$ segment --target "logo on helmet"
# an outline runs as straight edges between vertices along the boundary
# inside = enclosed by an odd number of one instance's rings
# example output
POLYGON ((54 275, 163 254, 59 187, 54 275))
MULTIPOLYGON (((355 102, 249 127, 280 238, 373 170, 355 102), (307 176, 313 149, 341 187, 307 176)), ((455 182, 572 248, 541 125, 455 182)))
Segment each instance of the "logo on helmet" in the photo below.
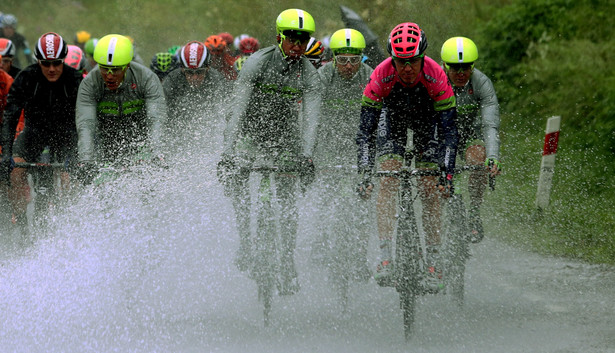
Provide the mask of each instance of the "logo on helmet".
POLYGON ((189 52, 189 66, 199 67, 198 66, 198 49, 199 47, 197 43, 194 43, 190 45, 189 52))
POLYGON ((51 58, 55 57, 55 53, 54 36, 52 35, 47 35, 45 39, 46 49, 46 56, 51 58))

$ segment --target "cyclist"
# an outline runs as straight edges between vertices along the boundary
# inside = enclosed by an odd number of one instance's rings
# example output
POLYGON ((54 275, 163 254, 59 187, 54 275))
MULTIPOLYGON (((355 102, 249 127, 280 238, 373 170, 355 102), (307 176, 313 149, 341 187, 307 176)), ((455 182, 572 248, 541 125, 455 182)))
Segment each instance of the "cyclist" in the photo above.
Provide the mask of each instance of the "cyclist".
POLYGON ((83 71, 85 71, 86 61, 84 52, 78 46, 74 45, 68 45, 68 51, 67 55, 65 59, 65 63, 69 66, 75 69, 81 73, 84 77, 88 73, 83 71))
MULTIPOLYGON (((475 44, 471 39, 463 37, 454 37, 447 40, 442 46, 441 53, 444 68, 453 87, 457 102, 459 138, 459 146, 465 146, 465 163, 472 165, 479 165, 484 163, 490 173, 494 178, 499 172, 500 167, 499 158, 499 149, 500 145, 499 134, 500 118, 498 100, 491 79, 473 66, 478 58, 478 50, 475 44)), ((487 173, 483 171, 474 171, 469 175, 468 186, 470 196, 469 223, 471 231, 471 240, 476 243, 481 241, 484 235, 480 214, 480 210, 487 181, 487 173)))
MULTIPOLYGON (((11 215, 11 208, 8 199, 8 186, 6 180, 2 180, 5 178, 0 178, 0 232, 5 235, 9 231, 11 215)), ((4 70, 0 69, 0 125, 2 122, 2 117, 5 107, 10 87, 13 82, 13 78, 7 73, 4 70)), ((2 152, 0 146, 0 158, 2 152)), ((0 59, 2 59, 1 54, 0 59)))
POLYGON ((213 35, 208 37, 204 43, 206 46, 211 56, 211 67, 222 73, 227 80, 235 80, 237 77, 237 72, 234 68, 233 64, 236 58, 230 54, 230 49, 225 41, 219 35, 213 35))
POLYGON ((95 47, 98 42, 98 38, 90 38, 86 43, 84 47, 84 51, 86 58, 86 67, 85 71, 88 72, 92 71, 92 70, 97 64, 93 58, 94 52, 95 47))
POLYGON ((150 69, 157 75, 161 82, 166 78, 169 73, 179 66, 178 59, 175 55, 168 52, 157 52, 152 58, 150 65, 150 69))
POLYGON ((322 42, 313 37, 311 37, 308 43, 307 48, 304 54, 316 69, 319 69, 322 65, 322 59, 324 52, 324 47, 322 42))
POLYGON ((88 31, 82 30, 75 32, 74 45, 78 46, 81 50, 84 50, 86 42, 91 39, 91 35, 88 31))
POLYGON ((163 82, 163 86, 169 113, 168 125, 175 141, 177 133, 183 134, 194 126, 193 123, 203 116, 210 117, 216 116, 222 106, 223 98, 228 96, 229 82, 216 70, 211 70, 211 56, 204 44, 197 41, 191 41, 180 49, 180 69, 172 71, 163 82))
MULTIPOLYGON (((315 30, 315 22, 310 14, 300 9, 289 9, 280 13, 276 20, 277 44, 260 50, 245 62, 234 87, 232 108, 224 136, 224 151, 219 166, 219 174, 227 192, 232 196, 236 214, 240 238, 240 246, 237 253, 236 263, 241 271, 247 270, 250 263, 250 200, 247 185, 249 175, 243 174, 232 178, 240 160, 250 161, 260 155, 279 161, 288 155, 305 168, 300 178, 303 186, 309 185, 313 179, 313 169, 312 156, 321 102, 321 84, 317 72, 307 59, 303 56, 311 35, 315 30), (303 111, 300 120, 299 108, 303 111)), ((280 294, 293 294, 300 289, 294 262, 294 255, 297 227, 296 190, 296 177, 281 177, 276 179, 277 197, 281 205, 281 279, 280 294)))
POLYGON ((354 29, 340 29, 331 36, 330 45, 334 59, 317 70, 324 86, 322 115, 327 119, 321 119, 319 124, 314 155, 317 173, 316 188, 321 196, 318 201, 319 218, 318 226, 321 237, 318 242, 326 247, 329 237, 327 233, 332 229, 344 227, 341 231, 350 233, 357 255, 354 259, 354 266, 351 270, 354 278, 365 280, 372 275, 367 266, 368 226, 368 206, 363 202, 359 202, 354 190, 358 180, 353 173, 350 178, 340 178, 331 167, 340 165, 350 169, 356 162, 356 145, 354 141, 361 116, 361 96, 373 69, 360 61, 366 44, 363 35, 354 29))
POLYGON ((239 43, 239 51, 240 55, 237 58, 234 63, 234 69, 238 72, 242 69, 243 64, 248 58, 252 54, 260 49, 260 44, 258 40, 253 37, 249 37, 242 39, 239 43))
POLYGON ((23 54, 23 59, 26 65, 26 66, 34 63, 35 61, 32 56, 32 52, 27 41, 24 36, 16 31, 17 27, 17 19, 14 15, 10 14, 6 14, 2 16, 2 28, 3 35, 0 36, 11 40, 16 49, 13 59, 15 66, 19 67, 23 67, 21 64, 21 60, 19 57, 20 53, 23 54))
MULTIPOLYGON (((426 237, 429 273, 433 275, 428 279, 439 281, 436 258, 440 241, 439 237, 440 213, 438 188, 445 193, 452 191, 452 177, 454 170, 457 145, 456 104, 454 93, 442 68, 433 60, 425 55, 427 40, 425 34, 416 23, 400 23, 392 30, 388 39, 388 51, 391 56, 376 67, 364 92, 359 131, 357 136, 359 169, 364 178, 359 187, 359 191, 369 194, 373 187, 370 176, 374 163, 376 144, 380 170, 399 170, 404 162, 408 128, 413 131, 414 154, 418 168, 444 168, 445 178, 419 177, 419 191, 423 206, 423 221, 426 237)), ((383 177, 380 181, 380 189, 377 202, 377 219, 381 252, 381 260, 375 275, 376 280, 386 283, 390 276, 392 268, 392 244, 393 227, 396 211, 396 198, 399 180, 393 177, 383 177)), ((440 283, 430 283, 436 286, 440 283)))
POLYGON ((235 38, 228 32, 222 32, 217 34, 227 45, 228 48, 229 46, 229 51, 231 55, 237 57, 240 53, 238 48, 234 48, 237 50, 230 50, 230 47, 233 42, 234 44, 234 40, 235 38))
POLYGON ((15 53, 15 47, 11 40, 4 38, 0 38, 0 56, 2 56, 2 60, 1 63, 0 68, 10 75, 14 79, 21 70, 21 69, 14 64, 13 60, 15 53))
POLYGON ((161 158, 161 129, 167 118, 167 109, 161 83, 157 76, 145 66, 131 61, 133 57, 133 45, 127 37, 117 34, 109 34, 99 40, 94 51, 94 59, 98 64, 80 84, 76 108, 76 119, 78 138, 78 157, 80 164, 80 177, 86 184, 96 171, 93 162, 102 161, 114 161, 123 157, 132 157, 140 153, 152 153, 155 163, 161 158))
MULTIPOLYGON (((34 54, 39 62, 23 69, 15 80, 10 90, 2 124, 2 133, 0 141, 2 145, 3 156, 0 169, 4 179, 8 178, 10 173, 10 194, 17 223, 27 235, 26 209, 29 196, 29 191, 26 170, 22 168, 11 169, 12 162, 37 162, 45 147, 49 146, 51 152, 59 162, 65 162, 75 155, 76 147, 76 131, 74 113, 78 88, 81 81, 81 74, 64 63, 67 53, 67 44, 61 36, 52 32, 43 34, 37 41, 34 54), (22 110, 24 111, 25 121, 24 130, 14 142, 14 138, 22 110)), ((63 180, 67 182, 67 174, 63 173, 63 180)))

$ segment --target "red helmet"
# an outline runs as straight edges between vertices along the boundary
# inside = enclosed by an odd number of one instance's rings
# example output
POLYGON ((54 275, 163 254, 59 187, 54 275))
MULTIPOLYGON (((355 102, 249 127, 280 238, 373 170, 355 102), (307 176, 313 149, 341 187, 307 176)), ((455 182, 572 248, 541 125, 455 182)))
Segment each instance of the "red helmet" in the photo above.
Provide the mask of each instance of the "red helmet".
POLYGON ((419 27, 416 23, 402 23, 396 26, 391 32, 387 44, 387 48, 390 55, 397 58, 409 58, 423 55, 427 47, 427 40, 424 32, 419 27))
POLYGON ((74 45, 68 45, 68 53, 64 62, 69 66, 77 70, 81 70, 85 68, 86 61, 85 60, 85 56, 82 50, 78 46, 74 45))
POLYGON ((232 42, 233 44, 234 38, 230 33, 226 32, 223 32, 218 34, 218 36, 222 38, 222 40, 226 42, 228 47, 232 42))
POLYGON ((49 32, 42 35, 37 41, 35 48, 35 57, 39 60, 49 60, 64 59, 67 55, 68 50, 67 45, 63 38, 59 35, 53 32, 49 32))
POLYGON ((248 37, 243 39, 239 42, 239 49, 241 53, 246 54, 251 54, 255 52, 259 49, 260 45, 258 40, 252 37, 248 37))
POLYGON ((197 69, 209 66, 210 60, 210 56, 209 52, 204 44, 200 42, 196 41, 192 41, 183 46, 180 50, 180 60, 183 67, 189 69, 197 69))
POLYGON ((210 51, 215 53, 216 52, 220 52, 226 49, 227 45, 227 43, 220 36, 216 35, 212 35, 208 37, 204 43, 207 48, 210 51))
POLYGON ((15 55, 15 46, 12 42, 11 40, 4 38, 0 38, 0 54, 1 56, 12 57, 15 55))

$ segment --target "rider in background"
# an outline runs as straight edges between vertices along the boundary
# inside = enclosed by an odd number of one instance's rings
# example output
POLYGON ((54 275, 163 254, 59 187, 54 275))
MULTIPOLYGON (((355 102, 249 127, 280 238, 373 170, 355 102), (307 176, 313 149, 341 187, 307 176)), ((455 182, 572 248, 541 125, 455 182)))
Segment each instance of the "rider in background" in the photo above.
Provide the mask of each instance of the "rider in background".
MULTIPOLYGON (((1 140, 3 155, 1 166, 2 178, 8 178, 13 163, 37 162, 45 147, 49 146, 51 153, 59 163, 74 158, 76 150, 76 132, 74 114, 78 88, 82 78, 81 74, 64 63, 68 51, 66 42, 55 32, 44 33, 37 41, 34 54, 39 62, 23 69, 17 77, 11 87, 3 119, 1 140), (24 130, 14 142, 14 138, 22 110, 25 117, 24 130)), ((15 167, 10 175, 10 195, 16 220, 22 231, 27 233, 26 209, 29 198, 29 191, 26 169, 15 167)), ((63 182, 68 183, 68 175, 63 173, 63 182)))
MULTIPOLYGON (((380 170, 399 171, 405 160, 410 165, 411 159, 406 160, 406 147, 408 143, 408 129, 412 129, 416 168, 433 169, 440 168, 444 173, 443 177, 419 177, 418 187, 423 207, 423 227, 426 234, 428 275, 433 285, 438 286, 441 269, 436 262, 440 243, 440 189, 445 195, 451 192, 458 138, 456 123, 456 102, 452 88, 442 68, 433 60, 425 55, 427 40, 424 32, 414 23, 401 23, 391 31, 388 41, 388 51, 391 56, 376 67, 364 92, 359 131, 357 137, 359 171, 365 179, 359 184, 359 192, 368 194, 372 191, 371 175, 377 153, 380 170)), ((392 272, 392 239, 397 208, 396 198, 400 181, 395 177, 381 177, 377 205, 377 218, 381 252, 381 261, 374 276, 377 281, 387 283, 392 272)))
POLYGON ((233 65, 236 58, 231 55, 229 45, 219 35, 212 35, 207 38, 204 43, 206 46, 211 56, 211 67, 222 73, 227 80, 235 80, 237 77, 237 71, 235 70, 233 65))
POLYGON ((97 64, 93 58, 94 52, 95 47, 98 42, 98 38, 90 38, 86 43, 84 47, 84 52, 86 56, 86 67, 85 71, 89 73, 89 72, 93 70, 93 69, 97 64))
POLYGON ((312 255, 319 256, 319 248, 328 248, 333 232, 346 232, 351 239, 355 251, 354 266, 349 270, 355 280, 368 280, 372 273, 367 266, 367 250, 370 226, 368 209, 370 204, 360 202, 354 190, 359 180, 356 173, 346 174, 341 178, 336 166, 351 170, 356 162, 356 147, 355 138, 361 115, 361 97, 373 69, 361 61, 365 43, 363 35, 354 29, 340 29, 331 36, 330 44, 334 60, 322 66, 318 71, 323 85, 323 104, 321 115, 326 118, 320 119, 314 155, 317 176, 315 187, 318 194, 318 221, 316 227, 319 232, 318 240, 314 244, 312 255))
MULTIPOLYGON (((249 172, 236 175, 240 167, 249 167, 251 162, 260 156, 272 159, 278 164, 287 159, 300 166, 304 172, 300 174, 300 185, 305 188, 314 180, 312 156, 320 111, 322 86, 317 71, 303 55, 311 35, 315 30, 315 22, 310 14, 300 9, 289 9, 280 13, 276 20, 277 44, 260 50, 245 62, 234 87, 231 112, 224 136, 224 151, 219 166, 219 174, 227 195, 232 196, 239 231, 240 243, 235 262, 241 271, 247 271, 251 263, 250 220, 251 205, 248 184, 249 172)), ((281 275, 280 294, 293 294, 300 290, 294 260, 297 233, 298 213, 296 205, 297 178, 292 175, 276 177, 276 191, 281 210, 280 228, 281 242, 281 275)))
POLYGON ((77 32, 76 31, 74 41, 74 45, 78 46, 81 50, 84 50, 86 42, 91 39, 91 35, 88 31, 81 30, 77 32))
POLYGON ((35 63, 35 60, 32 55, 32 52, 27 41, 23 35, 17 32, 17 18, 11 14, 6 14, 2 16, 2 34, 0 36, 11 40, 16 50, 13 59, 14 65, 18 67, 25 67, 22 64, 22 59, 26 66, 35 63), (22 58, 19 58, 21 54, 22 58))
POLYGON ((306 49, 305 54, 304 54, 316 69, 319 69, 322 65, 322 60, 324 52, 324 47, 322 42, 313 37, 311 37, 306 49))
POLYGON ((190 41, 179 50, 180 68, 171 72, 163 82, 163 87, 167 102, 168 112, 168 124, 172 141, 182 137, 189 138, 190 134, 185 133, 198 126, 202 126, 216 117, 222 108, 226 107, 226 98, 229 97, 230 83, 216 70, 211 70, 211 56, 204 44, 197 41, 190 41))
MULTIPOLYGON (((10 221, 12 214, 10 204, 8 200, 8 183, 4 178, 0 178, 0 232, 3 234, 8 234, 10 227, 10 221)), ((4 70, 0 69, 0 127, 2 122, 2 116, 5 108, 10 87, 13 82, 13 78, 7 73, 4 70)), ((0 158, 2 155, 1 146, 0 148, 0 158)), ((2 59, 1 54, 0 59, 2 59)))
POLYGON ((11 40, 4 38, 0 38, 0 55, 2 58, 0 68, 10 75, 14 79, 21 70, 21 69, 14 64, 14 58, 16 50, 14 45, 11 40))
POLYGON ((150 69, 157 75, 161 82, 166 78, 169 73, 179 66, 178 56, 175 55, 168 52, 157 52, 152 58, 150 65, 150 69))
POLYGON ((238 73, 241 69, 244 62, 254 53, 260 49, 260 43, 256 38, 252 37, 248 37, 243 39, 239 43, 239 55, 234 63, 234 68, 238 73))
POLYGON ((145 66, 131 61, 133 57, 133 45, 127 37, 116 34, 109 34, 99 40, 94 51, 94 59, 98 64, 83 81, 79 88, 76 110, 76 121, 78 136, 78 159, 80 163, 80 176, 86 184, 96 171, 95 161, 115 161, 122 158, 130 158, 143 153, 150 154, 153 162, 159 162, 161 158, 161 139, 162 127, 167 118, 167 108, 161 83, 157 76, 145 66))
POLYGON ((65 59, 65 63, 69 66, 75 69, 81 73, 84 77, 88 74, 85 71, 85 67, 87 62, 85 56, 84 52, 78 46, 74 45, 68 45, 68 51, 67 55, 65 59))
POLYGON ((441 53, 444 68, 453 87, 457 102, 459 141, 459 146, 465 146, 465 163, 471 165, 485 165, 486 171, 479 170, 471 172, 468 182, 468 186, 471 203, 468 216, 472 242, 478 243, 483 239, 484 233, 479 210, 483 200, 483 195, 487 182, 488 172, 494 178, 500 171, 499 153, 500 143, 499 134, 500 118, 498 101, 494 87, 490 79, 480 71, 473 66, 478 58, 478 50, 475 44, 471 39, 463 37, 454 37, 447 40, 442 46, 441 53))

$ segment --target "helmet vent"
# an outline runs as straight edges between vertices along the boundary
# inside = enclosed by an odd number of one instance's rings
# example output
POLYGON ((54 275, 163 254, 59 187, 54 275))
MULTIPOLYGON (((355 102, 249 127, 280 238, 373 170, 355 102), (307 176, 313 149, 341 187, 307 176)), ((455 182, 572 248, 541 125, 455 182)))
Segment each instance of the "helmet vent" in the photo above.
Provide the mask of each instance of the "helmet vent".
POLYGON ((460 51, 458 54, 458 60, 461 62, 463 62, 463 52, 460 51))

